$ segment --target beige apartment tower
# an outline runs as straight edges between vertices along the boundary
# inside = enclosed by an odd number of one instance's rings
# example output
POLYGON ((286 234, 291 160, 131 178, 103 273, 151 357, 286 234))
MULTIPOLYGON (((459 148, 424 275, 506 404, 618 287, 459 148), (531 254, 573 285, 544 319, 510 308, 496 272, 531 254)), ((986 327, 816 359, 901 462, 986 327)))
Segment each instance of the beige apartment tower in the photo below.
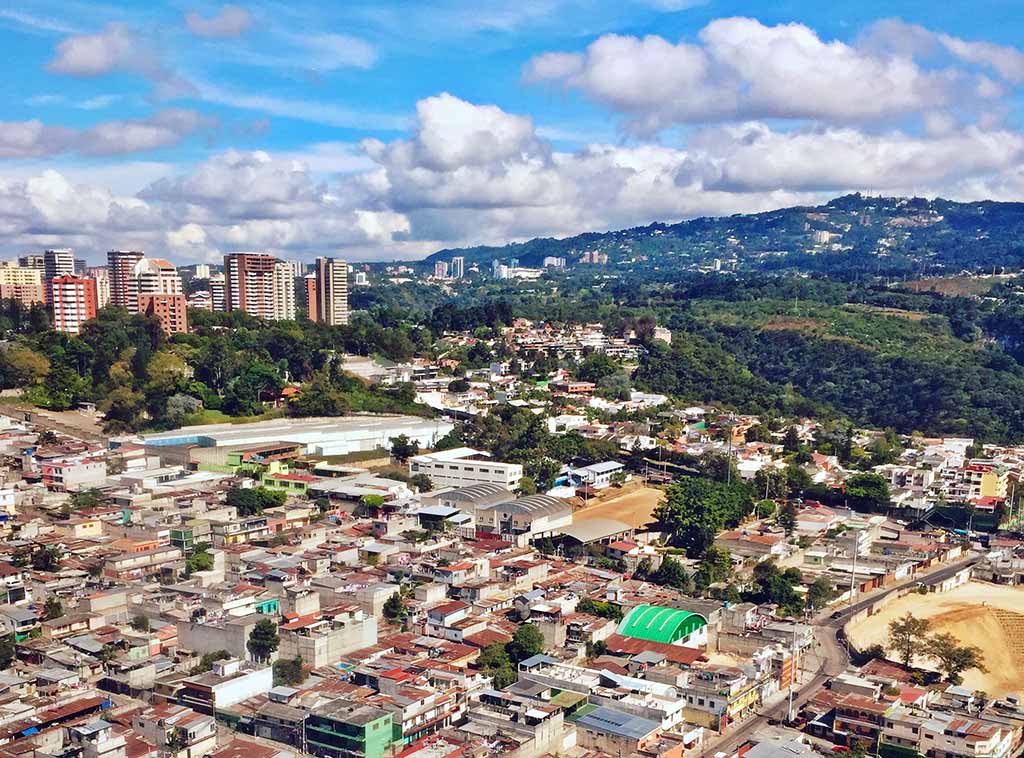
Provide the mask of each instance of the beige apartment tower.
MULTIPOLYGON (((325 257, 319 257, 316 262, 316 276, 315 289, 316 299, 315 320, 331 325, 347 325, 349 321, 348 294, 348 264, 343 260, 325 257)), ((314 309, 310 306, 311 320, 314 309)))

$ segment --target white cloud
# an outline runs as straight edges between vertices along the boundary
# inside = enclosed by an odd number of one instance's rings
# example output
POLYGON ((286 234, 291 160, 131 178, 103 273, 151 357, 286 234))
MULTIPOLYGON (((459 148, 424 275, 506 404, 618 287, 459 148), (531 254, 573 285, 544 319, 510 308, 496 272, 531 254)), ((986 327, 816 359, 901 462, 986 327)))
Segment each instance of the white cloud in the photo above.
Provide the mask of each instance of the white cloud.
POLYGON ((81 130, 45 125, 40 120, 0 123, 0 158, 36 158, 68 153, 92 156, 119 155, 151 150, 176 144, 194 133, 215 126, 216 121, 191 110, 177 109, 164 109, 145 119, 109 121, 81 130))
POLYGON ((70 25, 59 19, 8 9, 0 9, 0 21, 10 22, 27 31, 69 34, 76 34, 81 32, 75 27, 70 25))
POLYGON ((99 33, 70 36, 57 45, 56 54, 47 67, 51 72, 83 77, 92 77, 108 73, 116 69, 133 68, 137 65, 133 58, 134 53, 138 50, 138 41, 124 23, 110 23, 99 33))
MULTIPOLYGON (((1005 199, 1024 196, 1024 135, 1004 128, 963 125, 938 112, 926 134, 827 126, 782 130, 758 121, 694 129, 685 146, 590 144, 572 153, 554 150, 528 117, 443 94, 418 102, 416 123, 409 137, 388 142, 367 139, 358 152, 348 143, 321 143, 283 155, 226 150, 182 174, 161 177, 133 197, 78 182, 55 172, 0 182, 0 234, 10 250, 62 243, 96 255, 109 248, 131 243, 178 260, 210 260, 228 250, 261 249, 298 258, 336 249, 351 257, 385 258, 422 254, 443 246, 504 242, 538 236, 556 236, 706 215, 761 211, 786 205, 815 203, 850 190, 937 194, 964 199, 993 195, 1005 199)), ((1 131, 17 150, 45 141, 84 140, 83 134, 50 134, 39 125, 1 131)), ((186 116, 163 115, 161 123, 168 128, 191 123, 186 116)), ((140 144, 153 138, 145 129, 136 136, 140 144)))
POLYGON ((76 104, 76 107, 83 110, 100 110, 108 107, 121 100, 121 96, 114 94, 109 94, 91 97, 76 104))
POLYGON ((1024 55, 1015 49, 980 43, 970 43, 893 21, 876 26, 856 44, 823 40, 809 27, 797 23, 767 26, 749 17, 714 20, 700 31, 698 44, 670 42, 660 37, 602 36, 580 53, 549 52, 536 56, 524 66, 524 79, 530 83, 546 82, 573 90, 624 115, 632 132, 651 134, 673 125, 768 118, 806 119, 853 124, 874 121, 896 122, 903 117, 941 109, 967 109, 1002 99, 1006 89, 971 67, 926 67, 915 59, 944 46, 961 63, 991 67, 1008 81, 1024 79, 1024 55))
POLYGON ((113 22, 106 25, 102 31, 94 34, 81 34, 69 36, 58 44, 54 57, 46 66, 49 72, 84 78, 92 78, 115 72, 130 72, 144 77, 153 83, 157 96, 163 99, 170 99, 192 94, 193 86, 173 71, 166 65, 153 41, 144 39, 135 33, 125 23, 113 22))
POLYGON ((268 114, 275 116, 331 126, 355 129, 401 131, 409 126, 409 118, 400 115, 362 111, 331 103, 247 93, 238 91, 198 80, 195 84, 198 96, 205 101, 268 114))
POLYGON ((196 36, 218 38, 237 37, 244 33, 253 23, 252 14, 247 10, 237 5, 225 4, 217 15, 207 18, 196 12, 188 12, 185 18, 188 29, 196 36))

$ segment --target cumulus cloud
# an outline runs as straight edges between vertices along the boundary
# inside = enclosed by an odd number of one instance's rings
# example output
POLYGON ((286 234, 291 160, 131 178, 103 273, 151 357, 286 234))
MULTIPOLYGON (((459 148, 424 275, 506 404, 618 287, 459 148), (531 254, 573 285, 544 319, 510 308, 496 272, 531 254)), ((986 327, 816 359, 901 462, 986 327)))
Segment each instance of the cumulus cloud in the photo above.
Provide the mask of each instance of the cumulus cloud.
POLYGON ((81 130, 45 125, 40 120, 0 123, 0 158, 38 158, 70 153, 92 156, 120 155, 151 150, 176 144, 200 130, 214 128, 216 120, 203 116, 196 111, 183 109, 164 109, 145 119, 109 121, 81 130))
POLYGON ((673 43, 661 37, 602 36, 580 53, 550 52, 535 57, 524 67, 524 80, 533 83, 551 83, 577 92, 626 116, 629 129, 647 135, 677 124, 773 118, 817 120, 846 123, 896 120, 907 115, 994 101, 1005 95, 1006 89, 973 67, 987 66, 1012 83, 1024 79, 1024 55, 1015 49, 982 43, 972 43, 896 22, 876 26, 856 44, 822 40, 810 27, 796 23, 767 26, 754 19, 737 17, 715 20, 701 30, 698 44, 673 43), (914 58, 943 48, 967 66, 926 66, 914 58))
MULTIPOLYGON (((593 143, 573 152, 559 151, 543 138, 531 118, 443 93, 418 102, 414 127, 406 139, 361 142, 362 157, 347 144, 313 145, 305 154, 228 151, 212 156, 188 172, 154 181, 135 197, 121 197, 100 188, 76 184, 54 172, 0 184, 0 233, 14 249, 60 242, 94 252, 131 243, 178 260, 208 260, 229 250, 262 249, 287 256, 308 256, 332 249, 354 256, 383 259, 421 255, 443 246, 504 242, 536 236, 556 236, 706 215, 761 211, 786 205, 815 203, 850 190, 937 194, 958 198, 1007 197, 1024 192, 1024 135, 1004 128, 964 125, 937 116, 930 131, 919 135, 894 129, 865 131, 851 126, 811 126, 785 130, 758 120, 693 129, 685 145, 593 143), (344 175, 333 173, 340 155, 344 175)), ((21 146, 38 141, 38 127, 19 136, 21 146)), ((190 123, 185 116, 164 116, 164 126, 190 123)))
POLYGON ((252 14, 244 8, 234 4, 226 4, 221 9, 219 13, 208 18, 194 11, 187 13, 185 18, 188 29, 197 36, 208 38, 224 38, 237 37, 244 33, 253 23, 252 14))
POLYGON ((70 36, 58 44, 55 56, 47 67, 51 72, 83 77, 92 77, 108 73, 116 69, 134 67, 133 57, 137 47, 137 39, 124 23, 109 23, 101 33, 70 36))
POLYGON ((91 78, 115 72, 129 72, 145 77, 153 83, 157 96, 164 99, 180 97, 194 92, 193 86, 167 66, 152 41, 143 39, 125 24, 118 22, 111 22, 100 32, 93 34, 80 34, 69 36, 58 44, 53 59, 46 65, 49 72, 82 78, 91 78))

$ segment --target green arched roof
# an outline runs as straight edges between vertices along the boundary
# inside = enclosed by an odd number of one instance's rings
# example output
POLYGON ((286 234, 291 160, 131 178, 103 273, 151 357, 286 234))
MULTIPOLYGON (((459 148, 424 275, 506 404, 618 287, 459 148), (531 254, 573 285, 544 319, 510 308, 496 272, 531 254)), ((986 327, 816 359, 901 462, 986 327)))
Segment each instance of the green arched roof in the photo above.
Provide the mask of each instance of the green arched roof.
POLYGON ((643 604, 633 608, 620 623, 617 631, 621 635, 655 642, 671 644, 686 637, 696 630, 707 625, 707 620, 700 614, 679 609, 643 604))

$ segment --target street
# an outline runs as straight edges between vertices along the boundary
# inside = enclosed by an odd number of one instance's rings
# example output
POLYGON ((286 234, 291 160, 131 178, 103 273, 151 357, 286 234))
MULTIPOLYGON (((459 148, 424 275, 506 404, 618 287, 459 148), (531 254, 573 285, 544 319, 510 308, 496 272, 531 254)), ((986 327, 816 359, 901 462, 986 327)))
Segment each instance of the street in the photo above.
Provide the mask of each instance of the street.
MULTIPOLYGON (((923 575, 914 576, 898 584, 868 593, 861 599, 841 610, 839 616, 832 618, 836 611, 834 607, 825 609, 811 621, 818 646, 815 651, 821 661, 812 679, 793 691, 793 714, 798 713, 801 707, 830 679, 846 670, 849 660, 846 646, 837 636, 840 629, 852 616, 889 594, 912 584, 934 585, 952 576, 966 567, 975 565, 979 559, 972 555, 966 559, 923 575)), ((735 725, 724 733, 704 743, 701 754, 710 755, 721 752, 731 755, 758 730, 768 725, 770 719, 786 719, 788 712, 788 698, 767 705, 755 715, 735 725)))

